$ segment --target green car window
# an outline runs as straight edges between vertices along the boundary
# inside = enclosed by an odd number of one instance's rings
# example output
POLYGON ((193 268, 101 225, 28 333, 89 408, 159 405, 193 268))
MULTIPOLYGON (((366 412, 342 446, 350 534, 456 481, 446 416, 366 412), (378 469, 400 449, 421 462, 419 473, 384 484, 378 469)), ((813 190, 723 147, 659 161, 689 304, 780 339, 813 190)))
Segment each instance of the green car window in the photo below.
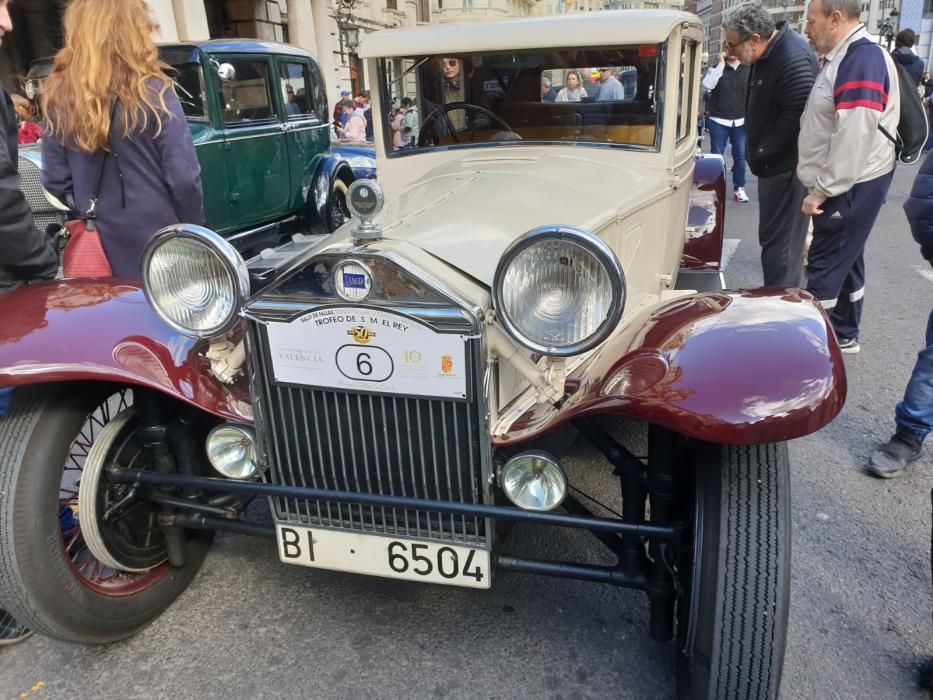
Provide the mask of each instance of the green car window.
POLYGON ((267 120, 275 118, 272 100, 270 73, 268 63, 264 61, 238 60, 223 61, 234 68, 234 78, 222 82, 220 89, 220 97, 225 125, 229 125, 247 122, 267 120))
POLYGON ((286 119, 306 119, 315 114, 315 107, 312 94, 309 88, 309 81, 307 65, 303 63, 282 61, 280 65, 280 75, 279 80, 286 119))

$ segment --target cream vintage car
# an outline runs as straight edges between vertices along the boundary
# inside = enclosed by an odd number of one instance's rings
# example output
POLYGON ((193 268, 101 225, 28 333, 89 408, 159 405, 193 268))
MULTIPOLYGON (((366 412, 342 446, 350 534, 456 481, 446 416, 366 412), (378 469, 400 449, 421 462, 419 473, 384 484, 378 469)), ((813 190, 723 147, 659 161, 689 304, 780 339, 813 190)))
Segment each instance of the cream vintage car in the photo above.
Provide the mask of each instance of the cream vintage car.
POLYGON ((267 537, 284 564, 486 590, 515 571, 643 590, 650 611, 649 636, 674 645, 679 696, 686 698, 775 698, 781 679, 789 601, 790 493, 787 441, 817 431, 841 410, 847 386, 838 346, 820 305, 799 289, 724 290, 720 263, 724 185, 722 159, 696 155, 701 23, 691 14, 658 10, 586 13, 492 23, 395 30, 368 35, 360 48, 373 89, 378 181, 357 181, 347 193, 355 218, 330 236, 302 236, 248 261, 210 230, 184 224, 160 232, 147 249, 139 283, 125 280, 69 280, 30 285, 0 298, 0 386, 16 386, 10 411, 0 428, 0 606, 42 634, 89 644, 130 636, 169 605, 194 577, 216 530, 267 537), (615 565, 533 559, 501 553, 511 523, 588 530, 616 556, 615 565), (383 118, 393 97, 413 107, 403 134, 383 118), (246 506, 256 497, 269 500, 269 521, 245 518, 246 506), (586 445, 600 460, 577 459, 586 445))

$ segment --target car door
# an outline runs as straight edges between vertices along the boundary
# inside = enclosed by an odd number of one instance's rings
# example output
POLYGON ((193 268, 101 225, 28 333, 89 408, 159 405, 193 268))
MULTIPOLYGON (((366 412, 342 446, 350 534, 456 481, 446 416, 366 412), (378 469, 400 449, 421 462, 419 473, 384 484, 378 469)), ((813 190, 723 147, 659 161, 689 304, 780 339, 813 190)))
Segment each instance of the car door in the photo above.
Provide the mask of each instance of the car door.
POLYGON ((220 110, 225 132, 225 144, 229 189, 228 193, 231 229, 242 229, 274 221, 290 213, 290 194, 291 182, 285 130, 274 98, 273 63, 269 55, 216 56, 223 70, 217 86, 220 110))
POLYGON ((214 82, 212 64, 197 48, 186 46, 160 46, 160 58, 175 70, 169 73, 193 138, 200 166, 205 218, 208 227, 219 232, 226 232, 230 227, 229 185, 223 127, 214 97, 206 87, 214 82))
POLYGON ((321 82, 312 71, 310 61, 304 57, 278 57, 278 86, 283 108, 292 188, 292 206, 298 208, 304 205, 303 196, 304 185, 310 181, 317 155, 326 152, 329 147, 328 121, 326 100, 320 87, 321 82))

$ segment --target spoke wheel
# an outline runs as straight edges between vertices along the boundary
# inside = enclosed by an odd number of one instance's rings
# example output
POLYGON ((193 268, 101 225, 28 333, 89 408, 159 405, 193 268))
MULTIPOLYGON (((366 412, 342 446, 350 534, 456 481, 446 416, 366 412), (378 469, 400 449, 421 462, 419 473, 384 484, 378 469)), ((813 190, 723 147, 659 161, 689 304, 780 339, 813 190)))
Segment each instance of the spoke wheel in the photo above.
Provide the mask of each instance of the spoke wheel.
POLYGON ((107 385, 79 384, 17 389, 8 413, 0 423, 0 599, 17 620, 43 634, 68 641, 88 643, 109 642, 129 636, 153 619, 187 587, 203 560, 211 539, 209 534, 188 534, 186 566, 172 569, 166 562, 165 550, 154 506, 130 493, 131 487, 107 482, 106 466, 146 468, 143 449, 137 436, 131 389, 107 385))

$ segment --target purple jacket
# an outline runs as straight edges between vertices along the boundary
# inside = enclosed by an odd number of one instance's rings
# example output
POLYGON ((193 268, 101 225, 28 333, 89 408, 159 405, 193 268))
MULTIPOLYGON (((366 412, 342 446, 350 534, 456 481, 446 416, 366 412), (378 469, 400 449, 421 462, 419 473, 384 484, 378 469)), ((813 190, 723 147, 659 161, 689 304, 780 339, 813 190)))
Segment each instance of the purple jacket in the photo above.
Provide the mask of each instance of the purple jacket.
MULTIPOLYGON (((152 113, 146 127, 127 138, 123 138, 124 114, 121 105, 117 106, 111 138, 114 156, 107 156, 97 210, 98 228, 115 276, 139 280, 142 251, 152 236, 163 227, 179 223, 203 224, 203 207, 199 165, 190 132, 180 104, 173 90, 169 90, 164 97, 172 118, 162 115, 162 130, 157 136, 152 113)), ((68 147, 47 134, 42 138, 43 180, 46 189, 62 201, 73 196, 79 214, 87 211, 103 153, 88 154, 68 147)))

